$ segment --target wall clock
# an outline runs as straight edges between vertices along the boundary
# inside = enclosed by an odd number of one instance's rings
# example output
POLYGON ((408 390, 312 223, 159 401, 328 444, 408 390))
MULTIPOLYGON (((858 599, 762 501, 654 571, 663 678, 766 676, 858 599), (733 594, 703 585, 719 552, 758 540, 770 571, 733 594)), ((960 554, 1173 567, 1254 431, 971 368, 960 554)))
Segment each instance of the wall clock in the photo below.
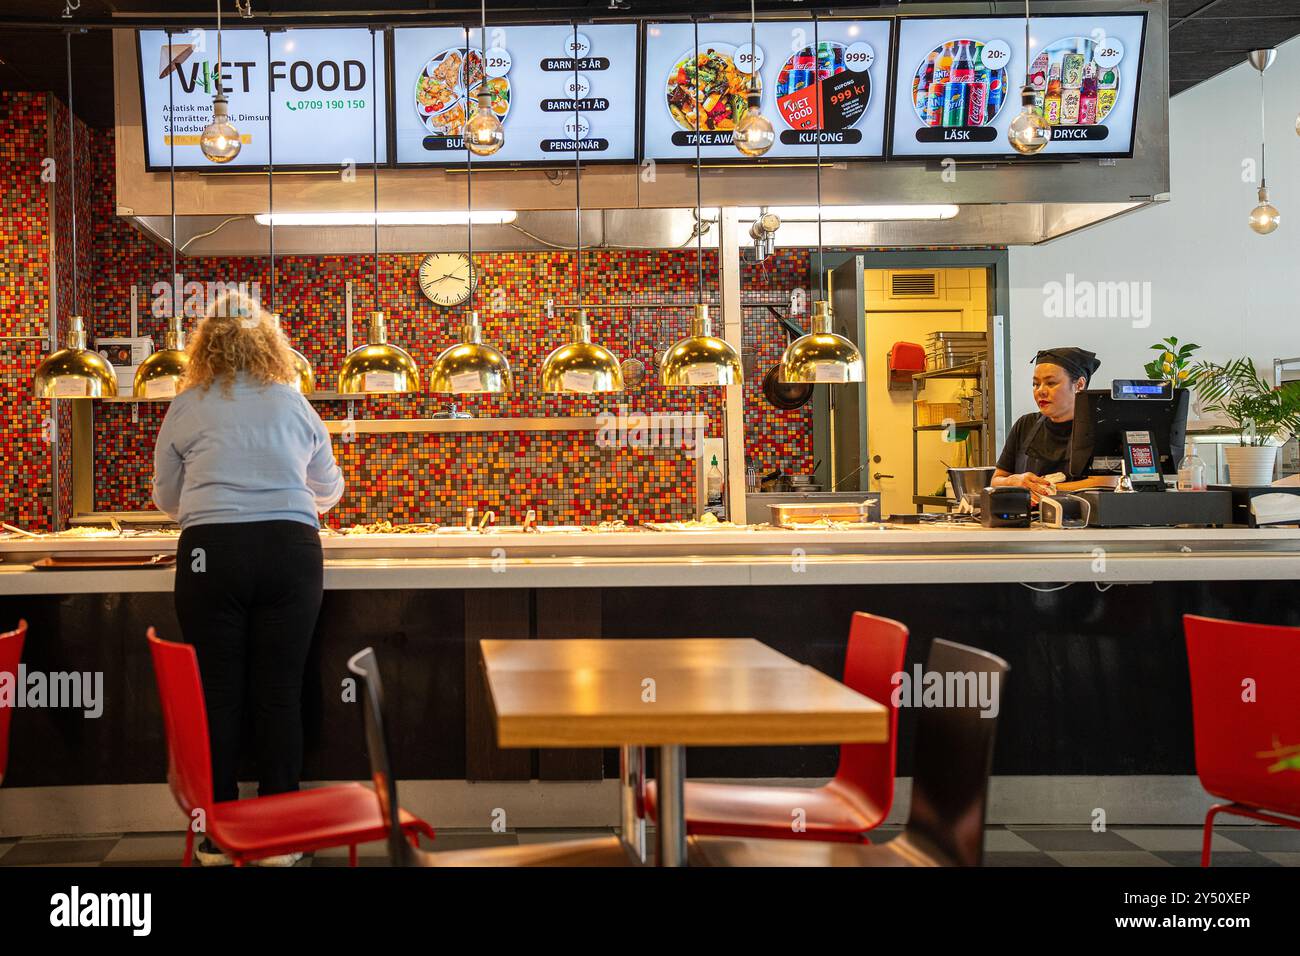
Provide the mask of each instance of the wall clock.
POLYGON ((418 270, 418 280, 422 292, 432 302, 443 307, 459 305, 469 297, 472 287, 477 285, 478 277, 472 268, 468 256, 458 253, 431 253, 423 259, 418 270))

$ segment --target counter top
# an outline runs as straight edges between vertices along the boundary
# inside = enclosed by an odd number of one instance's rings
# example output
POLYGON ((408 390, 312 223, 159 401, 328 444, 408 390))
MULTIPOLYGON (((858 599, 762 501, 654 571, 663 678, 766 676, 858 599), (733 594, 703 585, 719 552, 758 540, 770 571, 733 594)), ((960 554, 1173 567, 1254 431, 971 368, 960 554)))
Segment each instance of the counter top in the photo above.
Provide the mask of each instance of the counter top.
MULTIPOLYGON (((793 530, 766 528, 668 532, 636 530, 523 533, 511 531, 345 536, 323 535, 326 589, 404 589, 506 587, 620 587, 1024 582, 1031 585, 1075 582, 1118 583, 1183 580, 1300 579, 1300 528, 1130 529, 992 529, 966 525, 898 525, 866 530, 793 530)), ((177 537, 150 533, 114 538, 0 537, 0 595, 171 591, 175 573, 171 569, 47 571, 34 569, 31 562, 52 554, 102 555, 174 553, 177 537)))

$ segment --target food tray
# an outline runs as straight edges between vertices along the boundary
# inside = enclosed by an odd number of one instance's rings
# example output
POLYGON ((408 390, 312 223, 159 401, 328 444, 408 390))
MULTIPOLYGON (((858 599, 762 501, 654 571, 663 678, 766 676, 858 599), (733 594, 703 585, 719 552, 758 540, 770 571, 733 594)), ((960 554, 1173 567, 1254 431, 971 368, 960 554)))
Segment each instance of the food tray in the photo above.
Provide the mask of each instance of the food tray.
POLYGON ((862 522, 866 520, 870 506, 870 501, 856 502, 774 503, 768 505, 772 516, 772 524, 783 527, 825 521, 862 522))
POLYGON ((150 555, 52 556, 35 561, 33 565, 35 569, 47 571, 134 569, 170 567, 175 565, 176 558, 175 554, 155 554, 150 555))

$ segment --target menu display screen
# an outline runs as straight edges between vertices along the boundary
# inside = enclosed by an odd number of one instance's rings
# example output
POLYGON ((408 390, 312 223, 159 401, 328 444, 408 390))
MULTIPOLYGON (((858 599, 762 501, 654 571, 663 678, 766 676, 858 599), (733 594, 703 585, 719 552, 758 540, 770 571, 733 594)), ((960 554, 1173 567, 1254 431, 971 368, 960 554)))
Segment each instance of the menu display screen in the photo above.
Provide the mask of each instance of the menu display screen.
POLYGON ((1023 17, 900 18, 890 153, 892 157, 1018 157, 1007 141, 1007 128, 1022 108, 1021 93, 1027 74, 1035 95, 1035 107, 1052 128, 1052 142, 1038 155, 1046 158, 1076 155, 1131 157, 1146 19, 1145 13, 1094 16, 1033 17, 1030 22, 1030 55, 1026 57, 1023 17))
POLYGON ((214 170, 264 168, 273 157, 275 166, 320 168, 372 163, 377 118, 378 162, 387 162, 387 93, 384 82, 385 38, 381 31, 374 34, 374 60, 379 74, 377 92, 372 74, 372 32, 367 28, 319 29, 278 30, 270 34, 270 69, 266 31, 247 29, 222 30, 221 83, 229 102, 230 119, 241 135, 241 150, 231 162, 219 166, 202 155, 198 139, 212 117, 212 99, 218 88, 216 31, 172 32, 170 46, 166 30, 139 30, 137 35, 142 91, 142 114, 147 168, 152 171, 170 168, 172 130, 175 134, 175 164, 178 169, 214 170), (274 135, 273 151, 267 137, 274 135))
POLYGON ((463 138, 464 123, 478 111, 478 95, 486 88, 491 106, 505 129, 505 145, 492 156, 471 158, 475 164, 570 163, 579 144, 584 162, 631 162, 635 159, 637 60, 636 24, 567 25, 489 26, 484 43, 479 30, 458 28, 399 28, 394 30, 394 98, 397 163, 416 165, 463 165, 468 157, 463 138))
POLYGON ((769 21, 757 23, 752 44, 749 22, 701 23, 690 23, 647 23, 644 55, 643 157, 659 161, 695 161, 697 144, 701 159, 754 162, 740 154, 733 143, 734 131, 747 112, 751 85, 756 85, 762 111, 775 127, 776 141, 763 159, 816 158, 819 138, 822 157, 875 158, 883 155, 892 21, 883 19, 806 21, 769 21))

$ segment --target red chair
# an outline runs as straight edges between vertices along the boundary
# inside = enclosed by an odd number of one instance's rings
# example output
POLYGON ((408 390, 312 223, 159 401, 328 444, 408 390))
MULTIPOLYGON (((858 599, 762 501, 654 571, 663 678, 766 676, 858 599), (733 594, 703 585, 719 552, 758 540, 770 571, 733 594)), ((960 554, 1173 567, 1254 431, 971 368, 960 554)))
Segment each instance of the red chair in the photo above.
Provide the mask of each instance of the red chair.
MULTIPOLYGON (((389 834, 371 789, 355 783, 280 794, 253 799, 218 802, 213 801, 208 723, 196 653, 192 646, 159 639, 152 627, 147 631, 161 699, 169 758, 168 781, 176 801, 193 824, 195 811, 203 812, 206 835, 232 857, 235 866, 266 857, 348 845, 350 865, 356 866, 356 845, 386 839, 389 834)), ((432 839, 435 833, 428 823, 402 810, 399 817, 402 830, 414 844, 420 832, 432 839)), ((191 864, 195 827, 187 826, 184 866, 191 864)))
MULTIPOLYGON (((0 674, 7 673, 13 675, 13 681, 17 681, 20 662, 27 629, 26 620, 20 620, 16 630, 0 634, 0 674)), ((0 705, 0 783, 3 783, 7 767, 8 753, 9 731, 13 708, 0 705)))
MULTIPOLYGON (((685 806, 688 833, 698 835, 803 839, 844 842, 867 842, 867 833, 887 817, 893 801, 896 754, 897 708, 892 704, 893 676, 903 670, 908 633, 907 627, 893 620, 857 611, 851 622, 843 683, 862 694, 889 707, 889 740, 882 744, 848 744, 841 746, 837 773, 829 783, 818 788, 753 786, 686 781, 685 806), (804 811, 804 830, 794 829, 796 808, 804 811)), ((653 819, 656 815, 656 784, 649 782, 646 788, 646 812, 653 819)))
POLYGON ((1191 683, 1197 773, 1204 788, 1213 795, 1231 802, 1212 806, 1205 817, 1202 866, 1209 867, 1214 818, 1224 812, 1300 830, 1300 705, 1296 701, 1300 682, 1300 628, 1241 623, 1188 615, 1184 619, 1191 683), (1253 693, 1247 697, 1247 680, 1253 681, 1253 693))

